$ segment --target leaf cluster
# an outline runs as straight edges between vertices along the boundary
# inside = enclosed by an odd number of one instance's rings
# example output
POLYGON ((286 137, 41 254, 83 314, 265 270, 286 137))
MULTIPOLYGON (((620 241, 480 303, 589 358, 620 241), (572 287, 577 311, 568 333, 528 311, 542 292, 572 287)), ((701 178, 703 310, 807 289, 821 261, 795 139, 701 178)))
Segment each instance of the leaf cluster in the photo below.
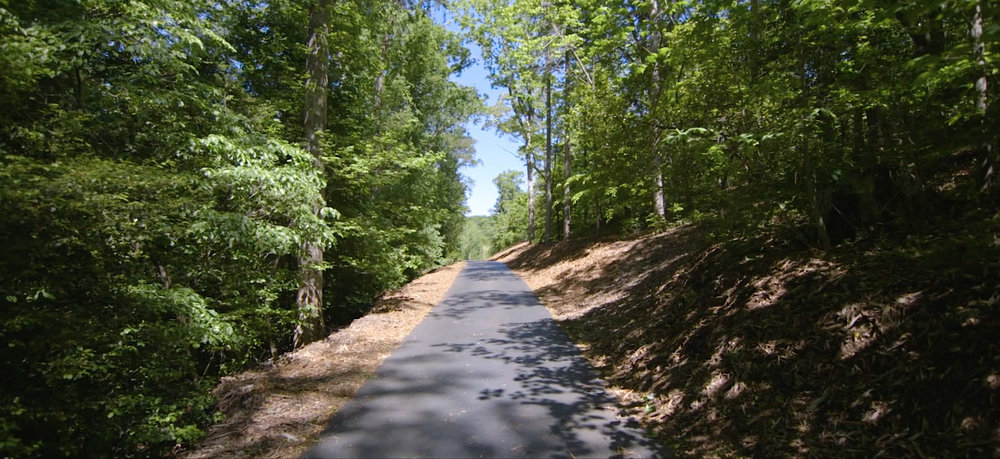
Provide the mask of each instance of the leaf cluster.
POLYGON ((260 2, 168 1, 104 1, 52 2, 0 2, 0 116, 0 260, 0 335, 3 339, 0 402, 11 408, 0 415, 0 456, 158 456, 197 440, 215 417, 209 392, 221 376, 277 356, 291 347, 302 247, 315 244, 326 249, 326 316, 343 322, 369 307, 376 296, 455 254, 466 189, 458 168, 472 161, 471 143, 461 126, 480 107, 476 92, 451 82, 448 77, 469 63, 457 37, 432 22, 427 11, 395 2, 338 2, 331 15, 330 121, 321 136, 326 157, 315 159, 301 147, 307 21, 312 2, 297 0, 260 2))
POLYGON ((612 2, 600 0, 573 2, 527 0, 461 1, 469 37, 481 45, 493 84, 510 91, 505 110, 496 111, 494 125, 525 141, 527 164, 537 160, 542 130, 541 96, 546 74, 555 79, 554 137, 556 156, 548 166, 556 193, 550 212, 564 213, 562 189, 570 189, 574 233, 656 228, 666 222, 710 219, 738 233, 769 225, 803 227, 802 239, 823 248, 845 239, 877 233, 880 227, 926 223, 928 203, 960 202, 972 207, 995 201, 997 97, 995 50, 1000 34, 996 5, 974 0, 888 4, 861 0, 745 1, 713 0, 612 2), (559 63, 545 73, 546 52, 553 52, 559 63), (571 154, 571 173, 564 173, 563 152, 571 154), (660 216, 656 196, 665 202, 660 216))

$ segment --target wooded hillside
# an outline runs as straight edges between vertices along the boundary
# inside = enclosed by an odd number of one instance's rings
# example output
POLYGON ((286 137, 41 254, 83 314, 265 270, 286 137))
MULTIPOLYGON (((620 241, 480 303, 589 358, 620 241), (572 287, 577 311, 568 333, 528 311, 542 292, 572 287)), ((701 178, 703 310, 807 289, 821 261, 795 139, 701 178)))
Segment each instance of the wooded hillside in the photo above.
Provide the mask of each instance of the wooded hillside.
POLYGON ((498 129, 521 141, 525 170, 497 176, 500 197, 494 210, 494 250, 505 249, 513 241, 528 241, 499 256, 524 277, 629 404, 681 457, 740 457, 963 457, 999 455, 997 318, 1000 295, 997 267, 1000 232, 996 178, 998 129, 996 44, 1000 43, 1000 8, 988 1, 748 0, 635 1, 465 0, 463 24, 483 50, 493 83, 508 93, 491 110, 498 129))
POLYGON ((584 238, 549 244, 522 244, 497 255, 534 289, 560 325, 619 394, 629 414, 639 417, 677 457, 707 458, 748 457, 995 457, 1000 451, 1000 355, 995 338, 1000 332, 1000 246, 980 247, 990 227, 979 223, 948 228, 955 232, 847 243, 828 251, 815 250, 785 231, 714 241, 709 225, 682 225, 663 232, 630 238, 584 238))
POLYGON ((214 417, 210 389, 220 377, 323 337, 330 328, 360 315, 378 294, 451 257, 482 255, 487 235, 495 249, 522 239, 534 242, 604 232, 632 234, 692 221, 706 223, 713 241, 780 232, 806 247, 828 251, 846 247, 959 247, 966 252, 933 252, 943 271, 997 249, 997 46, 1000 36, 997 2, 965 0, 887 2, 871 0, 460 0, 439 2, 334 0, 219 1, 213 0, 0 0, 0 325, 0 404, 0 456, 157 456, 194 440, 214 417), (524 173, 506 172, 495 180, 501 192, 491 221, 475 225, 478 236, 462 239, 465 185, 458 169, 475 161, 463 124, 483 109, 476 91, 449 81, 473 59, 460 37, 431 19, 442 6, 451 9, 470 39, 482 47, 492 83, 507 94, 489 111, 491 124, 523 142, 524 173))
POLYGON ((713 220, 740 234, 768 226, 798 226, 806 242, 827 249, 848 238, 875 236, 891 225, 922 226, 995 207, 998 120, 995 48, 1000 39, 997 4, 980 0, 886 2, 863 0, 644 0, 640 1, 466 0, 457 2, 470 37, 482 47, 492 83, 507 93, 491 110, 498 129, 521 141, 529 206, 513 215, 499 202, 496 214, 509 221, 512 215, 528 220, 516 239, 534 241, 611 231, 632 232, 660 228, 667 222, 713 220))
POLYGON ((220 377, 325 335, 324 325, 340 325, 368 308, 375 296, 456 254, 466 190, 457 168, 471 161, 473 153, 463 125, 480 104, 476 92, 448 80, 469 63, 459 37, 433 22, 422 6, 389 1, 178 1, 0 1, 0 240, 0 327, 2 331, 0 398, 0 456, 157 456, 199 437, 203 426, 214 419, 210 390, 220 377))

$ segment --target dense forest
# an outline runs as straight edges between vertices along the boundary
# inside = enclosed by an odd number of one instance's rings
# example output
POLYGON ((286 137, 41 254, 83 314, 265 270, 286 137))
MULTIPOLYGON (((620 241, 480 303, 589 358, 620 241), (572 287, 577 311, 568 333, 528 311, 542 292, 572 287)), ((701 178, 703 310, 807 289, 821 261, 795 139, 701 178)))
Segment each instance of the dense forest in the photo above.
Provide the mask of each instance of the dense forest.
POLYGON ((998 6, 986 0, 624 0, 457 0, 446 3, 468 35, 452 33, 432 18, 442 2, 331 0, 0 0, 0 324, 2 379, 0 393, 0 456, 157 456, 197 439, 215 416, 209 391, 221 377, 325 336, 325 331, 364 312, 378 294, 454 257, 478 258, 519 240, 547 241, 585 234, 655 230, 680 222, 707 222, 717 238, 787 227, 819 251, 850 241, 922 234, 946 220, 974 232, 978 244, 1000 224, 996 210, 998 6), (475 161, 464 123, 485 109, 496 128, 519 139, 526 168, 496 177, 500 196, 490 219, 463 220, 466 185, 458 169, 475 161), (506 93, 494 107, 483 107, 475 91, 448 80, 471 63, 463 38, 481 46, 492 84, 506 93))
POLYGON ((478 226, 500 251, 517 239, 543 243, 505 250, 497 256, 524 277, 610 384, 619 387, 636 415, 679 457, 993 457, 1000 455, 1000 357, 996 342, 1000 293, 1000 219, 997 184, 998 96, 996 48, 1000 40, 1000 3, 981 0, 639 0, 468 0, 459 2, 463 25, 482 50, 493 84, 507 93, 490 111, 497 128, 520 141, 525 168, 496 177, 500 195, 489 222, 478 226))
POLYGON ((482 107, 475 91, 448 80, 471 59, 460 38, 434 22, 424 5, 390 1, 37 0, 0 3, 0 240, 0 331, 2 335, 0 397, 0 456, 157 456, 197 438, 214 416, 209 392, 220 377, 325 335, 325 325, 339 325, 367 309, 375 295, 457 255, 466 188, 458 169, 474 158, 463 124, 482 107))
POLYGON ((824 249, 845 240, 882 234, 888 229, 932 226, 937 219, 979 218, 996 204, 997 66, 993 51, 1000 39, 997 4, 980 0, 882 2, 865 0, 646 0, 642 1, 466 0, 455 3, 471 40, 481 46, 493 85, 506 94, 491 110, 496 127, 520 141, 526 169, 496 177, 501 196, 494 211, 496 251, 514 240, 548 241, 583 234, 644 231, 683 221, 713 221, 723 234, 752 232, 763 226, 800 227, 802 241, 824 249), (526 183, 525 192, 509 183, 526 183))
POLYGON ((996 457, 1000 452, 1000 357, 996 342, 1000 294, 1000 218, 997 187, 998 95, 996 48, 1000 40, 1000 3, 981 0, 635 0, 465 0, 458 3, 463 25, 482 51, 493 84, 507 94, 490 109, 493 125, 520 142, 525 168, 496 177, 500 196, 488 222, 476 225, 498 251, 521 239, 539 244, 517 246, 495 255, 524 277, 610 384, 619 387, 631 409, 678 457, 996 457))

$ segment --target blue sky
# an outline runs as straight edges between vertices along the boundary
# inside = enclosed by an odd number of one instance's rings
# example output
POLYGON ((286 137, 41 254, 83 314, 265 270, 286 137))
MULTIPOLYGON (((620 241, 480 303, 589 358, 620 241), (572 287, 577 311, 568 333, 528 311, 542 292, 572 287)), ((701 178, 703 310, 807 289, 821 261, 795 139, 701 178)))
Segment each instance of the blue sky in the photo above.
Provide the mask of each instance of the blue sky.
MULTIPOLYGON (((505 170, 523 170, 525 165, 517 155, 518 142, 506 135, 498 135, 493 128, 485 128, 480 124, 470 122, 465 126, 469 134, 475 141, 476 154, 481 163, 477 166, 462 168, 461 173, 473 181, 467 203, 469 210, 468 215, 487 215, 497 199, 497 190, 491 180, 505 170)), ((491 87, 487 72, 481 62, 481 51, 474 43, 466 43, 476 62, 459 76, 452 76, 452 81, 476 88, 477 92, 488 97, 487 105, 494 105, 502 91, 491 87)), ((447 29, 458 32, 461 28, 453 23, 446 23, 447 29)), ((446 21, 442 18, 438 18, 441 23, 446 21)))

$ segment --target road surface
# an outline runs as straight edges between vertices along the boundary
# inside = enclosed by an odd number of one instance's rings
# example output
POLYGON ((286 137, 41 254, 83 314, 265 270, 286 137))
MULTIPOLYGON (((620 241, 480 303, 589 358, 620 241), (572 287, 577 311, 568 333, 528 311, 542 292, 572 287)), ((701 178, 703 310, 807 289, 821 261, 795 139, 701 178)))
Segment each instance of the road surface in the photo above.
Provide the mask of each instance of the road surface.
POLYGON ((362 387, 357 397, 340 410, 317 443, 304 457, 642 457, 662 457, 668 455, 645 437, 641 429, 628 426, 616 416, 615 400, 524 282, 503 264, 494 262, 469 262, 446 295, 381 366, 372 379, 362 387))

